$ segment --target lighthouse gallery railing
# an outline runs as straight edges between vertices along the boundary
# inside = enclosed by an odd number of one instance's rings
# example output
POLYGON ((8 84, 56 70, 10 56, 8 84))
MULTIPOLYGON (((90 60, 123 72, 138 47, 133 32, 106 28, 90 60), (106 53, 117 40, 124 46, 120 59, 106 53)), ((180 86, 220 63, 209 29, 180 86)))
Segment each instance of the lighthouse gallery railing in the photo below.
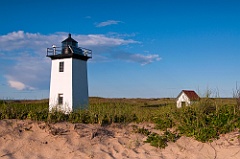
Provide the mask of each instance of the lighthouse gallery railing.
POLYGON ((63 47, 55 47, 55 46, 51 48, 47 48, 47 56, 51 56, 63 54, 76 54, 88 57, 88 58, 92 58, 92 50, 90 50, 85 48, 79 47, 68 46, 70 45, 63 47))

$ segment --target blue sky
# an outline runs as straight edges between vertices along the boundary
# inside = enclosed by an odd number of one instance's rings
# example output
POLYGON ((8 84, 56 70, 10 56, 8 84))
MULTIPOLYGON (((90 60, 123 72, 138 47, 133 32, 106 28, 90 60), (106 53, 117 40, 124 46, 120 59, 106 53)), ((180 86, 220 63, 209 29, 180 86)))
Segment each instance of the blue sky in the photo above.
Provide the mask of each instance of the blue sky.
POLYGON ((43 0, 39 1, 31 0, 2 0, 0 7, 0 99, 37 99, 48 98, 49 92, 51 61, 46 55, 46 49, 54 44, 60 46, 61 42, 71 33, 73 38, 79 42, 79 46, 85 47, 93 51, 93 58, 88 63, 89 95, 103 97, 149 98, 176 97, 182 89, 189 89, 194 90, 202 96, 210 89, 213 96, 232 97, 236 84, 240 82, 240 75, 239 71, 240 65, 240 1, 226 0, 167 0, 163 1, 137 0, 120 0, 73 0, 69 1, 63 0, 43 0))

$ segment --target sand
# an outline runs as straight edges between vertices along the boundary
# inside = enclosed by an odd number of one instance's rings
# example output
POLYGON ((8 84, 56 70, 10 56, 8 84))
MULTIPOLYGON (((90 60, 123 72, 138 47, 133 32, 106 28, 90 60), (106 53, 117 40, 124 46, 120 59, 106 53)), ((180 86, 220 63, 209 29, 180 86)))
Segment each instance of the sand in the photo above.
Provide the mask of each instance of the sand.
POLYGON ((147 128, 152 131, 159 131, 153 129, 155 125, 148 123, 140 124, 130 124, 126 125, 118 124, 114 124, 102 127, 98 125, 88 124, 73 124, 65 122, 53 124, 49 124, 41 122, 26 120, 0 120, 0 158, 7 159, 58 159, 87 159, 91 158, 96 159, 125 159, 129 158, 138 159, 214 159, 240 159, 240 146, 239 131, 235 131, 224 135, 221 135, 219 140, 216 140, 210 143, 202 143, 187 137, 182 137, 174 143, 168 143, 168 147, 164 149, 155 148, 144 142, 146 139, 145 135, 134 133, 133 130, 133 125, 147 128))

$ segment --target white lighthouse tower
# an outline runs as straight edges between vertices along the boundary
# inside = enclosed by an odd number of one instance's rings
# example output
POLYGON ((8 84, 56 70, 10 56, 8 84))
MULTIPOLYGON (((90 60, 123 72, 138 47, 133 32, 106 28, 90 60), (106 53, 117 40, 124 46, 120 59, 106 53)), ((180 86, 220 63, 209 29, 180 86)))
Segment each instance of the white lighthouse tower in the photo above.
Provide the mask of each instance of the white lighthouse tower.
POLYGON ((52 61, 51 72, 50 90, 49 105, 49 111, 56 110, 65 112, 70 112, 74 110, 74 109, 85 108, 88 106, 88 91, 87 68, 87 60, 92 57, 92 51, 84 48, 78 47, 78 42, 73 39, 69 33, 69 37, 62 42, 62 47, 57 47, 53 44, 52 48, 47 48, 47 57, 50 57, 52 61))

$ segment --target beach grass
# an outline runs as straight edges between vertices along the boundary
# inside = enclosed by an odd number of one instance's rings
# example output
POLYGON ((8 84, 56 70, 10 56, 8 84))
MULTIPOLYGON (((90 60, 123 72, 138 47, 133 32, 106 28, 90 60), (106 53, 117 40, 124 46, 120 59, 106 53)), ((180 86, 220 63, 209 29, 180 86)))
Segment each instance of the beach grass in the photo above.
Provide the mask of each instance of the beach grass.
MULTIPOLYGON (((182 108, 176 108, 175 99, 170 98, 152 99, 109 99, 105 98, 91 97, 90 100, 89 108, 85 110, 76 110, 71 113, 67 114, 60 112, 48 112, 48 100, 44 100, 30 101, 26 100, 18 101, 8 101, 0 100, 0 119, 18 119, 23 120, 28 119, 38 121, 43 121, 53 123, 67 121, 65 122, 107 125, 114 123, 121 123, 125 124, 135 122, 135 123, 148 122, 155 123, 157 129, 161 130, 167 134, 169 134, 169 130, 174 130, 175 134, 196 138, 195 139, 202 142, 208 142, 219 138, 219 134, 224 134, 240 128, 240 111, 236 99, 232 98, 203 98, 196 104, 182 108)), ((160 142, 154 140, 163 139, 155 134, 149 133, 147 141, 151 142, 153 139, 153 146, 160 142)), ((165 136, 164 140, 166 140, 166 134, 165 136)))

